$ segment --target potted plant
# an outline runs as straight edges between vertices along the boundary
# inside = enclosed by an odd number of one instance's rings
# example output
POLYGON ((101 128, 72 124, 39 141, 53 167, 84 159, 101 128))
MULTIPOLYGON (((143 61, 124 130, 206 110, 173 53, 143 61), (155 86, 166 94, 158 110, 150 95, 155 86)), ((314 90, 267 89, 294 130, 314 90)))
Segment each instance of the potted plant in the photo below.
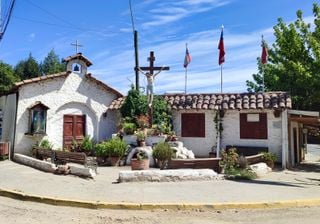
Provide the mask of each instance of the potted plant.
POLYGON ((129 122, 124 122, 122 125, 122 127, 124 134, 129 135, 133 135, 135 131, 137 128, 135 123, 129 122))
POLYGON ((173 150, 168 143, 164 142, 162 142, 157 144, 156 144, 153 150, 152 154, 155 159, 157 164, 160 169, 164 169, 168 162, 172 157, 174 155, 174 151, 173 150))
POLYGON ((274 163, 277 159, 277 157, 275 153, 267 152, 262 152, 262 157, 265 162, 269 168, 270 167, 272 170, 274 167, 274 163))
POLYGON ((81 146, 80 144, 81 152, 82 150, 85 154, 86 152, 86 155, 90 155, 92 153, 94 146, 94 142, 92 138, 89 137, 91 136, 85 136, 83 140, 81 142, 81 146))
POLYGON ((95 152, 97 159, 98 164, 101 165, 105 165, 106 160, 108 155, 107 152, 107 146, 106 142, 102 142, 98 144, 96 144, 95 148, 95 152))
POLYGON ((143 130, 139 130, 135 132, 135 134, 137 138, 137 144, 140 148, 141 147, 145 146, 145 142, 146 136, 145 132, 143 130))
POLYGON ((113 166, 117 165, 119 161, 123 156, 125 153, 127 149, 127 144, 122 140, 118 137, 116 137, 109 140, 105 143, 106 145, 106 152, 108 156, 112 166, 113 166))
POLYGON ((136 122, 139 128, 141 129, 148 128, 150 123, 149 120, 149 116, 147 115, 140 115, 136 117, 136 122))
POLYGON ((131 160, 131 169, 134 170, 144 170, 149 169, 149 160, 148 155, 145 151, 141 150, 139 150, 133 157, 131 160))

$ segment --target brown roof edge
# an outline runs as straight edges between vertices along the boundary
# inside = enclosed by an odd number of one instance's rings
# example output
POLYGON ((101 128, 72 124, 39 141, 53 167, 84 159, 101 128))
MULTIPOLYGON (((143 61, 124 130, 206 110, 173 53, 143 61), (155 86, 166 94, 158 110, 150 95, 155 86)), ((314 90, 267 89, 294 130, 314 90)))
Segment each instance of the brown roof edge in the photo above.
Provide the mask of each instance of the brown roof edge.
POLYGON ((69 72, 62 72, 54 74, 42 76, 37 77, 25 80, 19 81, 21 82, 16 82, 14 85, 15 88, 17 88, 24 85, 28 84, 35 83, 45 80, 52 79, 60 77, 64 77, 68 76, 71 72, 67 71, 69 72))
POLYGON ((85 73, 85 77, 103 88, 107 91, 114 93, 117 97, 123 97, 123 94, 118 91, 115 89, 109 86, 103 82, 93 77, 91 73, 87 73, 86 75, 85 73))
POLYGON ((69 56, 63 59, 63 62, 69 62, 71 60, 76 59, 80 59, 84 61, 88 67, 92 65, 92 63, 89 59, 82 55, 82 53, 77 53, 77 54, 69 56))

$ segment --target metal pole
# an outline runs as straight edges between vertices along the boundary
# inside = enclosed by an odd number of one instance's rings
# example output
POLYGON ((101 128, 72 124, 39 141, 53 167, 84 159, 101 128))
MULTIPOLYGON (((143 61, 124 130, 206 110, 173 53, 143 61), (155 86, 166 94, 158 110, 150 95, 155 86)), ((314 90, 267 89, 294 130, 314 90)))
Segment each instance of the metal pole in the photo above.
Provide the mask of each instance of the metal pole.
POLYGON ((187 94, 187 66, 185 69, 185 94, 187 94))
POLYGON ((223 68, 222 67, 223 67, 221 63, 221 93, 223 92, 223 76, 222 72, 223 68))
POLYGON ((138 33, 135 29, 134 34, 134 41, 135 57, 135 71, 136 85, 135 83, 136 90, 139 90, 139 73, 138 69, 139 65, 138 54, 138 33))
POLYGON ((265 90, 265 82, 264 78, 265 80, 264 73, 264 64, 260 65, 263 67, 261 68, 262 74, 262 91, 264 94, 265 90))

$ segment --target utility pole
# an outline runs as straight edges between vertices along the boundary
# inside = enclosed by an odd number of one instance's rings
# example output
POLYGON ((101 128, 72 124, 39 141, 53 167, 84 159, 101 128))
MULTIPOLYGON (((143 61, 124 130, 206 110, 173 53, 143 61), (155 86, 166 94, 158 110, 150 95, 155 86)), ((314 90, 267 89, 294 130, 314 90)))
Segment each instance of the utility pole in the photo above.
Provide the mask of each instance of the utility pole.
POLYGON ((134 42, 135 58, 135 76, 136 82, 135 84, 136 90, 139 90, 139 69, 138 71, 139 66, 138 51, 138 34, 137 30, 134 30, 134 42))

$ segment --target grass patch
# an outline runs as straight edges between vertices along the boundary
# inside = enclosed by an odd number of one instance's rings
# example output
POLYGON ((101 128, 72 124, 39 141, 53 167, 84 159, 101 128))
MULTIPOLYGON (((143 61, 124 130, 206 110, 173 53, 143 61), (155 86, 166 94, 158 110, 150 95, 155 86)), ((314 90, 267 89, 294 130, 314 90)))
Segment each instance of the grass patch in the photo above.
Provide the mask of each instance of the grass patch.
POLYGON ((229 169, 225 170, 225 176, 227 179, 236 180, 252 180, 257 178, 256 172, 255 174, 251 169, 250 169, 230 168, 232 169, 229 169))

